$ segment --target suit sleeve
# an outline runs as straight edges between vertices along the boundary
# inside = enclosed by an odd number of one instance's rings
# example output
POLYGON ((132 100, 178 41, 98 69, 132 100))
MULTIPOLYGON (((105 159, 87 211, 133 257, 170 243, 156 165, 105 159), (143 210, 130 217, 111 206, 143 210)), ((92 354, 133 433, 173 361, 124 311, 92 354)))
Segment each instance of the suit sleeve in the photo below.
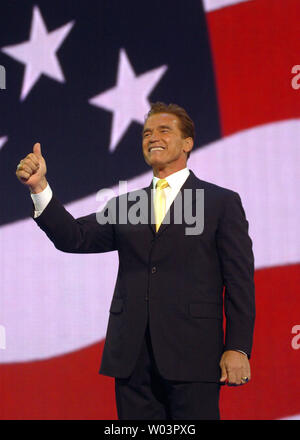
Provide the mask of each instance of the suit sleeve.
POLYGON ((252 241, 248 233, 248 224, 239 194, 235 192, 231 192, 227 200, 222 218, 220 220, 217 235, 217 246, 220 260, 225 290, 224 305, 226 321, 225 338, 225 350, 240 350, 245 352, 250 359, 252 347, 253 336, 255 317, 255 296, 254 273, 254 257, 252 249, 252 241))
POLYGON ((116 244, 113 223, 110 218, 109 208, 107 206, 99 213, 95 213, 75 219, 53 195, 51 200, 40 216, 34 219, 34 207, 31 215, 40 228, 45 232, 56 248, 62 251, 70 253, 102 253, 116 250, 116 244), (99 218, 107 218, 107 222, 99 222, 99 218))

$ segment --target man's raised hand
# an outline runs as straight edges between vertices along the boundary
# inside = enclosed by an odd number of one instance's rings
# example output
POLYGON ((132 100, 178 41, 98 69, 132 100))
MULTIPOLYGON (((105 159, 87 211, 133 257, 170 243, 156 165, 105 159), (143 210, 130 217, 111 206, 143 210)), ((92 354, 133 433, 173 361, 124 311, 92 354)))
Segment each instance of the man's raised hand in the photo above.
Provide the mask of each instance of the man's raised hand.
POLYGON ((25 158, 21 160, 17 167, 16 175, 20 182, 29 187, 32 193, 38 193, 44 190, 47 185, 47 181, 45 177, 47 171, 45 159, 43 157, 41 153, 41 147, 40 143, 35 143, 33 147, 33 152, 28 154, 25 158))

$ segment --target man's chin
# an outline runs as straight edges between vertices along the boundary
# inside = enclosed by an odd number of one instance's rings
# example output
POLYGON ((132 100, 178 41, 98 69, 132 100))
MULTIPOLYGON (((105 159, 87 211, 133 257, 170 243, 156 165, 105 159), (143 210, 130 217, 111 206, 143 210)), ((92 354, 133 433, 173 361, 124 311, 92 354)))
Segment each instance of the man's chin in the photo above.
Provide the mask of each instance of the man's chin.
POLYGON ((148 159, 146 162, 152 167, 163 167, 165 165, 165 161, 160 159, 161 158, 157 157, 153 158, 155 157, 148 159))

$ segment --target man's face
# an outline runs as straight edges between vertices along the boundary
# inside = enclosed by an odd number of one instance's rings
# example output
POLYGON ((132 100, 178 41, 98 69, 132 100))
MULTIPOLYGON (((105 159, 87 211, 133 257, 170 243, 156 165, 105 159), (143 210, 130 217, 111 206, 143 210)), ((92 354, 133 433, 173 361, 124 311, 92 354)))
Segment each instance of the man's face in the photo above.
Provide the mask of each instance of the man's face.
POLYGON ((145 160, 153 169, 160 169, 169 168, 171 172, 175 172, 185 167, 186 165, 187 156, 186 152, 192 149, 188 146, 192 146, 192 142, 191 138, 183 139, 180 127, 180 119, 175 115, 167 113, 160 113, 150 116, 145 123, 143 133, 143 152, 145 160))

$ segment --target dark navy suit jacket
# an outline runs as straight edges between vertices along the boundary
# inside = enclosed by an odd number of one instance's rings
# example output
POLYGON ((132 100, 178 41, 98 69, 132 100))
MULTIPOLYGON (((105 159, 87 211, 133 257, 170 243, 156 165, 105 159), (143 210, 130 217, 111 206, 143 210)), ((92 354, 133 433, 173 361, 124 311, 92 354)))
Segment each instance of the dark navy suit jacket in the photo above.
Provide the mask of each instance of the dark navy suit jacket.
MULTIPOLYGON (((119 268, 116 285, 111 304, 109 320, 100 372, 105 375, 122 378, 128 377, 133 370, 139 354, 147 323, 149 324, 155 360, 162 376, 169 380, 188 381, 206 381, 219 382, 220 374, 219 361, 224 350, 243 350, 250 358, 255 317, 254 284, 254 260, 251 240, 248 234, 248 222, 238 193, 199 179, 191 172, 177 197, 171 206, 167 217, 157 233, 150 217, 152 203, 151 194, 152 183, 143 191, 148 197, 149 213, 143 211, 140 224, 129 224, 120 219, 120 206, 127 206, 127 213, 133 207, 137 208, 134 192, 113 198, 100 215, 110 218, 106 224, 100 224, 96 212, 75 220, 54 195, 42 214, 35 221, 60 251, 75 253, 94 253, 119 251, 119 268), (184 215, 181 225, 174 220, 175 205, 181 196, 183 210, 184 203, 195 212, 200 188, 204 197, 204 221, 202 234, 187 235, 184 215), (186 189, 190 190, 192 198, 186 196, 186 189), (224 315, 226 319, 226 326, 222 325, 224 315)), ((99 267, 99 279, 101 283, 101 267, 99 267)))

